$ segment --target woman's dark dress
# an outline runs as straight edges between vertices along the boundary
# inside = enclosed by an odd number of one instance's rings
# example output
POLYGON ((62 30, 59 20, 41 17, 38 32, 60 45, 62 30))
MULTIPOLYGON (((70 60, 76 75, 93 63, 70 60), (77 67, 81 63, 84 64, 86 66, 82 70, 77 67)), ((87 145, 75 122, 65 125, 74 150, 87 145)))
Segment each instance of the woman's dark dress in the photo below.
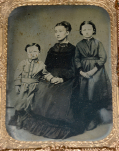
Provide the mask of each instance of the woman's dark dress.
POLYGON ((24 128, 34 134, 37 135, 46 137, 51 138, 61 139, 69 137, 74 135, 83 133, 85 128, 82 124, 78 124, 79 122, 75 120, 73 113, 71 104, 73 104, 73 102, 71 102, 71 98, 73 90, 75 73, 74 57, 75 53, 75 46, 69 43, 67 44, 62 44, 56 43, 49 51, 45 62, 48 72, 50 72, 54 77, 58 77, 63 78, 64 82, 59 84, 51 84, 51 83, 41 79, 38 85, 38 90, 35 94, 35 96, 33 100, 33 104, 31 105, 32 113, 35 117, 28 117, 24 120, 23 124, 23 128, 24 128))

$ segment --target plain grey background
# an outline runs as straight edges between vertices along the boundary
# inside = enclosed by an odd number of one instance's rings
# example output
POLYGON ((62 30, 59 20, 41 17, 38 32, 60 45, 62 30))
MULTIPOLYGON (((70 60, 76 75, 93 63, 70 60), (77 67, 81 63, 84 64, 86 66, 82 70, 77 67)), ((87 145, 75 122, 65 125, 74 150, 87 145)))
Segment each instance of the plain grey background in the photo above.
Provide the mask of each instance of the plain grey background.
POLYGON ((57 41, 54 34, 54 26, 59 22, 63 21, 67 21, 71 24, 72 28, 72 30, 69 36, 69 41, 74 45, 76 45, 81 39, 82 41, 83 36, 79 34, 79 27, 82 22, 91 20, 96 26, 97 32, 95 36, 94 37, 102 42, 107 53, 107 61, 105 65, 107 71, 110 79, 111 81, 111 46, 110 25, 110 21, 109 14, 103 8, 95 6, 72 6, 68 5, 70 6, 25 6, 19 7, 12 11, 12 12, 9 17, 8 24, 8 54, 7 75, 7 106, 13 106, 13 103, 15 99, 14 84, 14 73, 17 66, 21 61, 27 58, 27 55, 25 51, 26 44, 37 43, 41 46, 41 53, 39 59, 43 61, 44 62, 48 51, 50 47, 54 45, 57 41))

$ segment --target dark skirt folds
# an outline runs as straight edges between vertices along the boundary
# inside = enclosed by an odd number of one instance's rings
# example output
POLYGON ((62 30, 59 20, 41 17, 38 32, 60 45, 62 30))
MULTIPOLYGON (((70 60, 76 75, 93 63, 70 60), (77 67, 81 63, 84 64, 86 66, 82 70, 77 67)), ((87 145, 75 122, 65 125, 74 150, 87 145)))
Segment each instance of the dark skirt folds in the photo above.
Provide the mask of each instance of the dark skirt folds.
POLYGON ((23 128, 27 130, 33 134, 40 136, 48 137, 49 138, 62 139, 76 135, 81 134, 84 132, 85 128, 84 122, 82 122, 80 117, 78 118, 74 118, 77 116, 74 116, 73 107, 70 105, 74 103, 72 101, 71 103, 72 97, 72 93, 74 84, 74 80, 71 79, 61 84, 52 84, 46 81, 40 81, 37 88, 38 90, 35 94, 34 96, 33 103, 32 102, 30 117, 28 114, 23 121, 23 128))
POLYGON ((108 76, 106 71, 104 67, 100 69, 94 76, 89 79, 87 79, 81 76, 79 78, 80 85, 79 89, 79 93, 80 103, 83 102, 84 106, 87 104, 92 104, 93 108, 94 109, 98 110, 102 108, 107 108, 112 105, 112 93, 111 84, 108 76))

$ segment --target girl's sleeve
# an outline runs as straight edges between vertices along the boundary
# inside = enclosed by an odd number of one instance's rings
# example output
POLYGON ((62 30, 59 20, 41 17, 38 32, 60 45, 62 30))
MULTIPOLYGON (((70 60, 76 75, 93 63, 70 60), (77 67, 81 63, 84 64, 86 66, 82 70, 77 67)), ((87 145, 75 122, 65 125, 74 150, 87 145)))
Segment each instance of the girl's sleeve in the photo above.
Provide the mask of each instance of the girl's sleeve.
POLYGON ((99 70, 102 66, 104 66, 105 63, 107 59, 106 51, 105 50, 102 43, 100 41, 99 44, 98 53, 99 61, 98 59, 95 65, 99 70))
POLYGON ((81 56, 78 46, 76 46, 75 53, 75 63, 76 67, 79 71, 82 70, 81 63, 81 59, 80 58, 81 56))
POLYGON ((25 66, 25 60, 21 62, 20 61, 19 65, 18 65, 14 75, 14 81, 16 86, 19 85, 20 87, 21 83, 22 75, 24 64, 25 66))

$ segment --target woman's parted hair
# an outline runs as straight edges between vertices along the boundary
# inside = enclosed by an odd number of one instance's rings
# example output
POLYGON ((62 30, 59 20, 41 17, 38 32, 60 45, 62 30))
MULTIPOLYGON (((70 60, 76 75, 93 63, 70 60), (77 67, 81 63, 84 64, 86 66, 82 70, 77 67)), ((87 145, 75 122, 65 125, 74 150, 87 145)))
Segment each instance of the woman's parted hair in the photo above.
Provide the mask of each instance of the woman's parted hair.
POLYGON ((82 31, 82 26, 86 24, 92 25, 94 33, 92 34, 95 35, 96 33, 96 28, 95 24, 91 21, 85 21, 81 23, 79 30, 80 34, 82 35, 81 29, 82 31))
POLYGON ((30 45, 31 44, 26 45, 25 50, 27 53, 27 48, 32 46, 36 46, 38 49, 39 51, 39 53, 41 48, 39 47, 41 46, 35 43, 33 43, 30 45))
POLYGON ((62 21, 62 22, 56 24, 55 27, 58 26, 64 26, 65 27, 67 31, 71 32, 72 28, 70 23, 66 21, 62 21))

